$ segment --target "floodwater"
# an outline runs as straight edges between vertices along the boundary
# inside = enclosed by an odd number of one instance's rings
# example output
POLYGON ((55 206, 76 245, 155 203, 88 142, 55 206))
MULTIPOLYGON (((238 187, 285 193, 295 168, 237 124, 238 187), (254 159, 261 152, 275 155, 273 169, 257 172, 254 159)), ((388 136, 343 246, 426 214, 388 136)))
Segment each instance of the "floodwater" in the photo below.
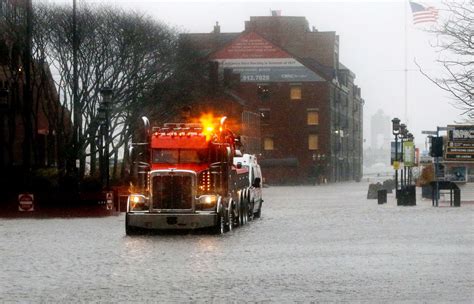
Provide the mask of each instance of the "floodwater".
POLYGON ((397 207, 391 194, 387 205, 377 205, 377 200, 365 200, 367 183, 347 183, 334 185, 264 188, 263 217, 222 236, 201 234, 126 236, 124 230, 124 215, 101 218, 52 219, 0 219, 0 302, 172 302, 222 303, 237 302, 374 302, 437 302, 474 303, 474 205, 466 205, 459 208, 433 208, 430 201, 420 201, 416 207, 397 207))

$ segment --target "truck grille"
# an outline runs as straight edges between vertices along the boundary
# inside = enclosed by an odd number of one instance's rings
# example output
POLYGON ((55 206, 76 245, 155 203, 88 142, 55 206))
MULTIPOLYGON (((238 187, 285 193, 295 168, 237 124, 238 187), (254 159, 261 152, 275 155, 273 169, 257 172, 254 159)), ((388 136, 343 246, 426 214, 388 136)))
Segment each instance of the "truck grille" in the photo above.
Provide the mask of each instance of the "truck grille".
POLYGON ((158 175, 152 177, 152 193, 153 209, 192 209, 193 191, 193 177, 189 175, 167 174, 169 175, 158 175))

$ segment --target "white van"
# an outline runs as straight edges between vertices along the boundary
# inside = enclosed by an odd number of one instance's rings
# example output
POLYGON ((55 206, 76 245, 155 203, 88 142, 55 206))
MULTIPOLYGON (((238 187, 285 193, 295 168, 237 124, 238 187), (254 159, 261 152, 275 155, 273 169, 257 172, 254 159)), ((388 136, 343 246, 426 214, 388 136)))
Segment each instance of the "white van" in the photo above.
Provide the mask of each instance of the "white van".
POLYGON ((249 192, 249 214, 250 218, 254 217, 258 218, 261 216, 262 202, 263 204, 262 193, 262 175, 260 167, 258 163, 255 155, 249 154, 244 154, 239 157, 234 157, 234 165, 238 166, 239 162, 241 166, 248 167, 249 171, 249 185, 250 183, 249 192))

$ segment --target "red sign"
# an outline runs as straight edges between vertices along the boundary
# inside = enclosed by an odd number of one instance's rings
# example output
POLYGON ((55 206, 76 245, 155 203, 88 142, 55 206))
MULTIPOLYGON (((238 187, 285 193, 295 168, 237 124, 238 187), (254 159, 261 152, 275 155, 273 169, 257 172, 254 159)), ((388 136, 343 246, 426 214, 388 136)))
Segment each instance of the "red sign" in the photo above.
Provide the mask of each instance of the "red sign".
POLYGON ((32 194, 19 194, 18 198, 19 206, 19 211, 34 211, 34 195, 32 194))
POLYGON ((108 210, 112 210, 113 206, 113 192, 106 192, 106 209, 108 210))

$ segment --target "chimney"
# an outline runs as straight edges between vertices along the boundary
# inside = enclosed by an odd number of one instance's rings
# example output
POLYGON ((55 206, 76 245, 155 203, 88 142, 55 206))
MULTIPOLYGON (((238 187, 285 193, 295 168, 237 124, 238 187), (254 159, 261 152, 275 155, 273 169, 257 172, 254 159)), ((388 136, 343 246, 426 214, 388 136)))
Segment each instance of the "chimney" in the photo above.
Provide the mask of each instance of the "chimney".
POLYGON ((218 22, 216 20, 216 25, 214 27, 213 33, 216 34, 220 34, 220 26, 218 22))

